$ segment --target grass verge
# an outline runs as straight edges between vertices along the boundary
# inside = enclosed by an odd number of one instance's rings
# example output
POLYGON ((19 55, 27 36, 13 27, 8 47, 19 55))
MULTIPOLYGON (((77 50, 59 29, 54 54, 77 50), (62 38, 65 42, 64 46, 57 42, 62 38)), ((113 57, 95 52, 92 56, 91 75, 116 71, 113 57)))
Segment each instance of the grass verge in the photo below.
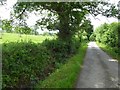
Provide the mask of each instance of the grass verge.
POLYGON ((82 66, 84 57, 86 52, 87 46, 87 44, 83 43, 79 49, 79 52, 67 61, 66 64, 63 65, 58 69, 54 72, 48 77, 43 81, 39 82, 35 87, 36 89, 45 88, 74 88, 74 87, 76 83, 76 81, 78 77, 81 67, 82 66))
POLYGON ((107 54, 111 56, 112 58, 117 59, 120 63, 120 54, 119 56, 117 52, 116 54, 115 48, 113 48, 104 44, 97 42, 96 42, 99 47, 104 51, 108 53, 107 54))

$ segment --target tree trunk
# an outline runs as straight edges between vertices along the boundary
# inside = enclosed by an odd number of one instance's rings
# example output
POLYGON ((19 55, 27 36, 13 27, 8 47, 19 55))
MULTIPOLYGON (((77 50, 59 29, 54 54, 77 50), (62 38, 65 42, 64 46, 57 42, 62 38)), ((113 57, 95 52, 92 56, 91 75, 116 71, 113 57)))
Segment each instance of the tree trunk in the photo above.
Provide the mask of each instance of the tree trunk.
POLYGON ((59 25, 59 29, 58 38, 64 41, 70 41, 72 37, 72 34, 69 27, 69 14, 65 14, 64 12, 64 14, 62 13, 60 14, 59 15, 60 22, 59 25))

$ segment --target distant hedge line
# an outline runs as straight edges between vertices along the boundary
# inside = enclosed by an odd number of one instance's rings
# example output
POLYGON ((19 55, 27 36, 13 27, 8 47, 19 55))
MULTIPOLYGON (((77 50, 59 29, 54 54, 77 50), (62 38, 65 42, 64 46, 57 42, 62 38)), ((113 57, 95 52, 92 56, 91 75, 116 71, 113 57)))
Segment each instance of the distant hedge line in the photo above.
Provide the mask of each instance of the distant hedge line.
POLYGON ((45 40, 44 42, 40 44, 31 42, 32 41, 27 42, 21 41, 23 42, 17 42, 3 43, 3 55, 2 70, 3 84, 2 82, 3 88, 29 88, 34 86, 38 81, 42 80, 52 72, 58 67, 57 64, 60 63, 64 63, 67 58, 76 53, 79 47, 79 43, 80 44, 78 40, 73 40, 70 42, 66 42, 68 43, 58 40, 45 40))

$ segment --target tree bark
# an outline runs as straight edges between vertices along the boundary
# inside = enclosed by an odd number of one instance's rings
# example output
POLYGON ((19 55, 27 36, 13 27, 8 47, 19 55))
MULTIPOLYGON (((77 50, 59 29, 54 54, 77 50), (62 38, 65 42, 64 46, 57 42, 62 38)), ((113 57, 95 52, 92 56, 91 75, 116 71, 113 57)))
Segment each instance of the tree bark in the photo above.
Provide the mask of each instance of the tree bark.
POLYGON ((70 41, 72 37, 72 32, 70 31, 70 27, 69 27, 69 14, 68 13, 65 14, 65 12, 62 13, 61 14, 59 14, 59 20, 60 20, 60 23, 59 23, 59 33, 58 33, 58 38, 64 41, 70 41), (63 14, 64 13, 64 14, 63 14))

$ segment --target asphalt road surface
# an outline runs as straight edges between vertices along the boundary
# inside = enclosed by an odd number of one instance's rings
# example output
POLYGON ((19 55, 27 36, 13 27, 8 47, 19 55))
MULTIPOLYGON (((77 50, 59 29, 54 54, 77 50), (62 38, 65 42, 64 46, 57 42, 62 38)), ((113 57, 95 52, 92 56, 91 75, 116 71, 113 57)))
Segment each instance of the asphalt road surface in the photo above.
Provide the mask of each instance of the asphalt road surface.
POLYGON ((120 74, 120 70, 118 69, 120 66, 120 64, 119 66, 117 60, 113 59, 109 56, 97 46, 95 42, 90 42, 88 45, 88 47, 84 61, 83 67, 81 72, 80 73, 76 86, 76 88, 119 88, 119 78, 120 78, 118 74, 120 74))

